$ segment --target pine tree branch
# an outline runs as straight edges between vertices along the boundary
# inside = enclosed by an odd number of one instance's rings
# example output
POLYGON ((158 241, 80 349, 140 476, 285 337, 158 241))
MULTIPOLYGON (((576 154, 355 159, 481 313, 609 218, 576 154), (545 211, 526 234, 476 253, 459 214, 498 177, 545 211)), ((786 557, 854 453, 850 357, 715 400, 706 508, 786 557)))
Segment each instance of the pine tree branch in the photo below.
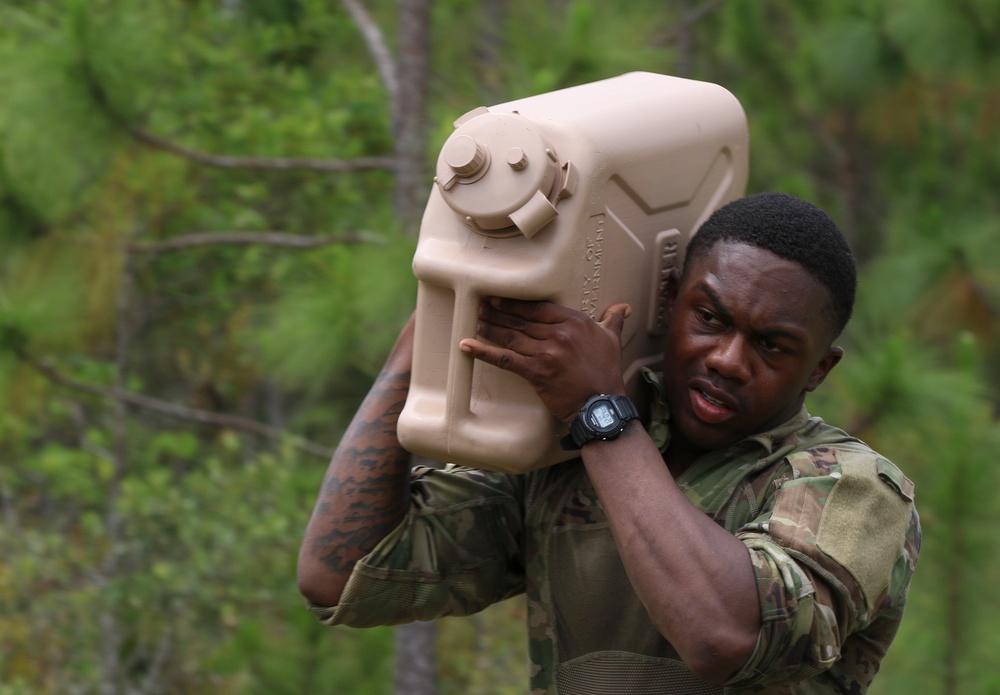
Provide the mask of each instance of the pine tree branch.
POLYGON ((157 242, 133 242, 127 245, 128 250, 139 253, 156 254, 206 245, 267 245, 303 249, 316 248, 336 244, 356 244, 363 243, 386 244, 385 238, 373 233, 364 231, 352 232, 336 235, 309 236, 288 234, 281 232, 196 232, 157 242))
POLYGON ((135 393, 119 388, 92 384, 75 380, 66 376, 53 367, 22 352, 19 356, 29 365, 52 383, 65 388, 106 398, 178 419, 246 432, 274 439, 288 438, 289 442, 298 449, 327 459, 332 456, 333 450, 320 444, 299 437, 291 436, 285 431, 248 418, 192 408, 153 397, 135 393))
POLYGON ((155 135, 131 123, 115 106, 86 56, 81 55, 80 66, 85 85, 93 96, 95 102, 113 122, 130 134, 136 140, 148 146, 200 164, 227 169, 272 170, 304 170, 324 172, 353 172, 367 170, 394 170, 395 158, 391 156, 377 156, 361 157, 345 160, 327 160, 311 158, 265 157, 253 157, 213 154, 186 147, 166 138, 155 135))
POLYGON ((204 165, 228 169, 271 170, 305 170, 325 172, 353 172, 365 170, 393 170, 395 159, 389 156, 377 156, 361 157, 345 160, 327 160, 308 158, 287 158, 253 157, 213 154, 191 149, 131 125, 123 124, 130 134, 137 140, 149 146, 204 165))
POLYGON ((397 64, 391 53, 379 27, 361 4, 355 0, 341 0, 341 4, 347 11, 357 26, 369 49, 390 99, 391 105, 390 111, 395 117, 399 88, 397 64))

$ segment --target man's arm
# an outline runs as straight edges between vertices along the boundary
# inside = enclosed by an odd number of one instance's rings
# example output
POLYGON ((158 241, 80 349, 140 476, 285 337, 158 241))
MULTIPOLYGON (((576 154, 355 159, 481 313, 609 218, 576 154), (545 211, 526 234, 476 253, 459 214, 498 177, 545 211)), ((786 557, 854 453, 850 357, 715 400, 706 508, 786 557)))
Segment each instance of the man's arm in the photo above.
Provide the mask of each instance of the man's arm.
POLYGON ((408 486, 411 454, 401 447, 396 435, 396 424, 408 394, 413 348, 413 317, 401 333, 383 368, 345 433, 330 462, 300 548, 297 575, 299 590, 312 603, 323 606, 333 606, 337 604, 357 560, 365 556, 393 529, 405 518, 409 502, 408 486))
MULTIPOLYGON (((582 454, 589 476, 603 504, 623 563, 635 590, 658 630, 669 640, 686 664, 704 680, 723 683, 745 663, 754 647, 760 627, 759 601, 749 553, 744 545, 690 503, 676 485, 657 448, 638 422, 632 421, 617 440, 585 444, 582 454)), ((495 300, 483 306, 478 333, 493 345, 476 340, 464 340, 460 347, 472 356, 525 377, 555 416, 567 423, 575 416, 588 397, 596 393, 623 394, 620 339, 622 326, 629 313, 627 305, 610 306, 601 323, 553 303, 495 300)))
POLYGON ((589 477, 604 507, 620 555, 631 582, 657 629, 668 639, 691 670, 707 682, 724 683, 745 664, 755 646, 760 628, 760 609, 755 578, 749 553, 743 543, 690 503, 675 483, 656 446, 638 422, 632 421, 618 440, 591 442, 583 447, 582 456, 589 477))

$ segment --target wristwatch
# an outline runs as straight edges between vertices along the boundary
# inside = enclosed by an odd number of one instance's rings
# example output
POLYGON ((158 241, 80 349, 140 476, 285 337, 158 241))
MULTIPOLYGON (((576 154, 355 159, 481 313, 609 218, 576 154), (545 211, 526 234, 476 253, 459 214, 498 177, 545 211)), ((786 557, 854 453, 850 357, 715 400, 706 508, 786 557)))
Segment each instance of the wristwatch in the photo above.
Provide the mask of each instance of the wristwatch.
POLYGON ((629 421, 638 417, 638 412, 635 405, 627 396, 598 394, 590 397, 570 425, 569 434, 562 438, 560 442, 561 448, 568 451, 580 449, 586 443, 596 440, 613 440, 619 436, 629 421))

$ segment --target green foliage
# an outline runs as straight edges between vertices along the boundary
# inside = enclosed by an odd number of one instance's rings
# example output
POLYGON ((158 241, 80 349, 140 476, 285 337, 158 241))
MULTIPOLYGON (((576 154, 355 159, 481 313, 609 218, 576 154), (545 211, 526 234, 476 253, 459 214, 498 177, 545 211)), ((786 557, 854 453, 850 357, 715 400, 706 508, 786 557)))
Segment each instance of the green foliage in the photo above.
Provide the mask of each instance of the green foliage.
POLYGON ((8 207, 13 204, 23 217, 49 225, 70 212, 82 187, 98 175, 107 158, 107 149, 114 132, 80 72, 72 40, 67 40, 66 31, 42 25, 0 45, 0 88, 4 95, 3 113, 0 117, 0 137, 4 144, 0 153, 0 192, 8 207))
POLYGON ((26 350, 57 351, 73 344, 83 330, 81 324, 87 314, 86 295, 80 291, 84 279, 78 264, 79 256, 71 246, 43 240, 12 248, 0 258, 0 325, 3 336, 0 350, 21 352, 26 350))
POLYGON ((1000 577, 1000 569, 995 560, 1000 544, 993 529, 1000 509, 993 491, 1000 482, 1000 473, 993 464, 993 454, 1000 445, 993 409, 983 394, 980 366, 974 358, 974 339, 969 335, 959 336, 959 351, 965 354, 964 363, 953 367, 910 363, 903 368, 927 387, 909 395, 922 402, 892 409, 897 418, 870 424, 865 438, 885 451, 905 452, 907 471, 917 482, 924 535, 916 579, 910 593, 908 614, 879 684, 882 693, 919 689, 923 692, 950 692, 960 682, 960 692, 990 692, 996 685, 995 676, 980 666, 990 660, 994 648, 992 619, 1000 605, 993 589, 1000 577))
POLYGON ((441 695, 517 695, 524 692, 528 676, 528 664, 527 643, 524 632, 527 616, 526 602, 523 597, 508 600, 490 607, 481 613, 465 618, 447 618, 440 621, 436 650, 439 655, 438 671, 441 695))
POLYGON ((817 26, 807 49, 812 55, 812 60, 824 96, 840 102, 849 102, 869 93, 878 81, 881 45, 877 27, 862 18, 847 17, 817 26))
POLYGON ((307 390, 323 384, 336 383, 339 373, 347 369, 359 371, 370 382, 381 367, 383 356, 388 352, 414 304, 416 284, 408 271, 414 248, 412 239, 389 239, 385 246, 335 247, 317 253, 300 277, 290 281, 281 299, 267 307, 256 331, 269 371, 289 385, 307 390))
POLYGON ((342 373, 370 374, 413 305, 412 283, 404 257, 412 252, 412 240, 394 240, 392 245, 304 251, 226 245, 146 256, 130 247, 203 231, 282 231, 308 236, 376 230, 390 240, 394 223, 385 211, 392 181, 383 171, 350 175, 222 170, 142 146, 126 130, 135 127, 208 154, 346 159, 390 151, 383 93, 356 50, 363 42, 318 2, 258 3, 243 13, 226 13, 215 3, 104 1, 3 5, 0 35, 0 134, 0 401, 0 454, 6 465, 0 473, 0 629, 5 641, 0 677, 5 694, 122 691, 176 693, 386 692, 391 662, 391 631, 372 631, 359 641, 346 631, 323 628, 305 610, 294 584, 296 551, 323 465, 283 444, 135 410, 123 413, 109 400, 55 387, 31 365, 48 363, 65 378, 100 390, 122 380, 128 389, 188 407, 284 421, 322 420, 321 438, 333 440, 341 424, 310 414, 301 393, 353 403, 367 385, 342 373), (279 389, 280 374, 266 375, 260 339, 285 358, 300 338, 320 344, 329 336, 321 324, 274 341, 275 325, 257 323, 276 314, 300 326, 312 317, 288 298, 307 296, 309 281, 313 291, 351 303, 355 326, 340 324, 342 348, 321 357, 324 373, 279 389))
POLYGON ((886 34, 900 52, 910 68, 919 77, 933 79, 948 79, 975 66, 978 47, 975 42, 965 41, 950 45, 956 36, 972 37, 979 33, 975 21, 954 4, 936 0, 921 0, 917 2, 905 2, 897 1, 885 3, 883 24, 886 34), (949 50, 942 50, 942 46, 950 46, 949 50))
MULTIPOLYGON (((66 537, 38 531, 3 537, 3 555, 16 561, 6 566, 2 617, 48 645, 41 654, 34 653, 34 668, 47 670, 49 679, 96 686, 102 676, 94 670, 94 653, 80 645, 96 645, 116 634, 99 628, 116 625, 124 659, 147 669, 161 651, 179 662, 166 675, 149 670, 148 677, 164 678, 171 692, 204 693, 339 692, 336 684, 385 682, 391 638, 383 631, 358 644, 340 631, 323 630, 304 610, 293 584, 295 547, 313 495, 314 477, 290 451, 259 455, 251 465, 240 462, 242 446, 236 441, 220 446, 231 454, 214 457, 192 438, 164 433, 154 437, 122 489, 118 510, 126 534, 116 549, 107 546, 106 522, 97 512, 83 510, 66 537), (112 576, 101 576, 111 551, 130 571, 112 576), (348 658, 332 663, 326 656, 339 650, 348 658), (79 619, 92 614, 96 620, 79 619)), ((92 455, 81 451, 49 450, 34 465, 30 476, 42 479, 48 501, 66 515, 65 502, 78 506, 89 490, 100 502, 111 471, 92 455)), ((8 657, 9 675, 20 672, 12 666, 19 662, 17 647, 8 657)))

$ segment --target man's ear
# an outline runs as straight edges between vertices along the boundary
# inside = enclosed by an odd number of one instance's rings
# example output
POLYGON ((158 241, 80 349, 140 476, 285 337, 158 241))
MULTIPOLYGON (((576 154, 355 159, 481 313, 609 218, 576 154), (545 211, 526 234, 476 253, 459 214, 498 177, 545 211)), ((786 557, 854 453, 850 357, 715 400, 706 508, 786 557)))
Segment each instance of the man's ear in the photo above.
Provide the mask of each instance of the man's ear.
POLYGON ((823 357, 816 366, 810 376, 805 386, 805 392, 812 392, 821 385, 830 372, 840 361, 844 354, 843 348, 836 346, 831 346, 823 357))
POLYGON ((674 304, 678 295, 680 283, 680 273, 676 267, 670 270, 665 281, 660 299, 661 312, 660 313, 662 323, 664 327, 669 329, 669 325, 673 310, 674 304))

